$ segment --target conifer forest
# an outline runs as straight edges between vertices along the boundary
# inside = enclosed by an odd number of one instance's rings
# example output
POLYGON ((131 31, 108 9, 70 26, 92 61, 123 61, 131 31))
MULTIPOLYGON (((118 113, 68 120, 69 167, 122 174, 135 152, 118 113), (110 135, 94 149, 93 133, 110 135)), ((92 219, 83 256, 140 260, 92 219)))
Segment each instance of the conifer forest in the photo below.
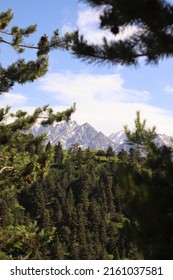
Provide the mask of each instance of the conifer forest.
POLYGON ((55 259, 59 260, 90 259, 100 260, 127 259, 173 259, 173 209, 172 205, 173 189, 173 172, 172 151, 165 146, 161 148, 156 147, 152 140, 156 129, 149 130, 145 128, 145 121, 141 122, 139 113, 135 121, 136 131, 132 133, 125 127, 129 142, 139 144, 141 149, 145 149, 145 156, 137 149, 131 149, 129 154, 123 150, 116 156, 109 147, 106 153, 99 151, 82 150, 78 145, 73 145, 69 151, 64 151, 60 142, 56 146, 44 145, 45 136, 34 137, 32 134, 24 133, 24 128, 28 128, 38 117, 38 113, 49 108, 37 108, 34 115, 30 116, 23 112, 16 112, 16 120, 9 124, 5 124, 4 118, 9 114, 10 109, 1 110, 0 141, 0 199, 1 203, 0 214, 0 259, 55 259))

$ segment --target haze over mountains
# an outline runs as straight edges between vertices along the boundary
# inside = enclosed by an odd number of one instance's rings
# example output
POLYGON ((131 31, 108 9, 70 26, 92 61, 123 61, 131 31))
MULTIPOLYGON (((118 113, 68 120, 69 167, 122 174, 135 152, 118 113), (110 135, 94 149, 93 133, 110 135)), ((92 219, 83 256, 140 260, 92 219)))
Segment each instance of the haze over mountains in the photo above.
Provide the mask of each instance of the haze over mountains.
MULTIPOLYGON (((113 133, 108 137, 101 132, 99 132, 93 127, 89 123, 85 123, 79 126, 76 121, 72 121, 66 122, 64 121, 60 123, 55 123, 51 125, 44 127, 38 124, 36 124, 32 127, 31 132, 36 136, 40 134, 46 133, 47 137, 46 143, 50 142, 52 145, 56 145, 59 142, 61 142, 63 149, 69 150, 72 144, 78 143, 81 148, 84 149, 90 148, 96 150, 106 150, 110 145, 114 150, 117 155, 123 148, 128 152, 131 147, 127 142, 127 138, 125 133, 126 132, 122 130, 118 132, 113 133)), ((173 137, 170 137, 164 134, 158 134, 154 140, 157 145, 160 146, 165 145, 169 147, 173 148, 173 137)))

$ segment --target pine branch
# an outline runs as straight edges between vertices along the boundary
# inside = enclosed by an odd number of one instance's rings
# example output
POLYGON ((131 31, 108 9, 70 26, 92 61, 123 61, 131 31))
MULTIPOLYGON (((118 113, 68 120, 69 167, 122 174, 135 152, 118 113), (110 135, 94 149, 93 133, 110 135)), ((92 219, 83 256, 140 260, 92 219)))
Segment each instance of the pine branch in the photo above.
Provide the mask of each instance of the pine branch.
MULTIPOLYGON (((23 44, 19 44, 18 47, 21 48, 25 48, 34 49, 38 50, 39 48, 35 46, 29 45, 25 44, 27 45, 23 44)), ((1 38, 0 39, 0 43, 3 43, 13 46, 12 42, 7 41, 1 38)))
POLYGON ((0 63, 0 94, 7 92, 13 87, 15 83, 23 84, 28 82, 32 82, 38 78, 43 76, 48 71, 49 57, 49 52, 55 49, 66 50, 70 50, 75 34, 75 33, 70 34, 68 33, 61 37, 59 35, 59 30, 54 30, 53 34, 50 38, 45 34, 40 38, 36 44, 25 43, 24 39, 28 37, 36 31, 36 25, 31 25, 26 28, 19 28, 18 26, 14 26, 9 30, 7 29, 10 22, 13 17, 12 9, 10 9, 4 13, 0 13, 0 44, 8 45, 19 54, 24 53, 25 49, 36 50, 36 59, 27 61, 27 62, 23 59, 19 59, 5 68, 3 68, 0 63), (11 37, 9 40, 9 36, 11 37))
MULTIPOLYGON (((132 36, 125 38, 121 41, 116 39, 110 43, 91 44, 84 40, 83 37, 77 36, 72 47, 73 53, 76 56, 91 63, 96 63, 101 62, 110 63, 114 65, 118 64, 127 65, 138 65, 140 57, 145 57, 146 64, 157 64, 161 59, 171 57, 173 56, 173 6, 166 1, 162 0, 140 0, 142 1, 134 0, 119 0, 115 1, 111 0, 84 0, 94 7, 104 5, 104 10, 100 16, 100 28, 104 30, 109 30, 112 34, 116 35, 127 26, 132 26, 136 27, 136 33, 132 36)), ((107 41, 105 37, 103 41, 107 41)))

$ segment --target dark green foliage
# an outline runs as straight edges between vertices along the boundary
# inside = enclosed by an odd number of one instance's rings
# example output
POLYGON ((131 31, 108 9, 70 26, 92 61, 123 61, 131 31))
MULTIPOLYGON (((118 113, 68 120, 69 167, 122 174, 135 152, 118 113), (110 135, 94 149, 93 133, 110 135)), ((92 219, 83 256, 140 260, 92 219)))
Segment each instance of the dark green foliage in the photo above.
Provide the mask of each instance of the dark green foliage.
MULTIPOLYGON (((0 109, 0 194, 0 227, 1 245, 0 247, 1 257, 10 258, 50 258, 50 252, 47 247, 53 236, 55 230, 50 221, 50 214, 46 207, 45 197, 43 189, 47 186, 44 180, 49 173, 53 160, 53 151, 52 147, 43 145, 44 135, 36 137, 26 131, 40 118, 42 119, 42 114, 49 110, 47 115, 47 119, 56 116, 52 110, 46 106, 42 108, 37 108, 32 115, 28 115, 26 112, 18 111, 14 114, 10 114, 10 108, 0 109), (9 123, 5 121, 10 117, 14 119, 9 123), (34 250, 35 246, 39 250, 34 250)), ((73 112, 74 107, 66 111, 62 112, 62 119, 67 120, 70 118, 69 111, 73 112)))
POLYGON ((106 152, 102 150, 98 150, 96 154, 98 156, 106 156, 106 152))
POLYGON ((134 143, 140 144, 144 148, 145 146, 146 156, 142 157, 133 149, 128 157, 128 163, 125 165, 121 165, 120 174, 119 186, 121 194, 121 198, 122 208, 131 222, 130 229, 132 240, 137 241, 137 246, 142 253, 145 259, 172 259, 173 240, 172 236, 173 232, 173 210, 172 206, 173 188, 173 183, 172 173, 173 167, 172 154, 172 150, 163 145, 162 149, 155 146, 152 141, 155 130, 145 129, 145 121, 141 122, 138 114, 137 113, 136 125, 136 129, 133 133, 129 133, 129 140, 134 139, 134 143))
POLYGON ((169 1, 161 0, 113 0, 104 0, 100 1, 96 0, 84 0, 94 7, 103 7, 103 11, 100 17, 100 28, 108 30, 114 35, 116 35, 128 26, 135 28, 136 32, 130 36, 126 36, 124 39, 108 41, 107 38, 103 38, 103 42, 101 45, 88 43, 83 36, 77 36, 73 48, 74 54, 78 57, 92 63, 95 62, 104 62, 113 64, 132 65, 137 65, 141 57, 145 57, 146 63, 157 63, 161 59, 171 57, 173 56, 173 50, 172 46, 173 38, 172 32, 173 16, 173 5, 169 1))
POLYGON ((54 151, 54 161, 55 165, 60 167, 63 161, 64 155, 63 156, 63 151, 61 143, 59 141, 58 145, 55 146, 54 151))
POLYGON ((106 156, 109 158, 109 162, 112 156, 113 158, 115 155, 115 153, 112 147, 110 146, 109 146, 106 152, 106 156))
MULTIPOLYGON (((49 151, 49 158, 46 159, 52 162, 46 168, 48 170, 43 177, 43 172, 37 174, 37 178, 34 181, 31 176, 32 170, 27 173, 31 177, 30 181, 24 179, 21 187, 18 186, 22 180, 19 180, 14 183, 14 190, 10 190, 6 184, 2 193, 1 222, 1 250, 3 258, 24 259, 22 258, 35 259, 108 259, 116 258, 122 254, 117 255, 120 233, 120 228, 124 226, 119 217, 120 213, 116 208, 116 183, 115 176, 111 171, 111 167, 108 161, 104 166, 97 161, 97 159, 89 150, 83 151, 75 145, 67 158, 63 160, 62 149, 60 143, 54 147, 41 145, 39 151, 39 157, 49 151), (16 238, 12 240, 8 244, 9 235, 16 230, 16 238), (37 251, 31 252, 37 242, 37 251), (112 227, 111 223, 114 227, 114 233, 109 233, 112 227), (21 234, 28 236, 21 239, 21 234), (119 219, 118 223, 113 220, 119 219), (28 237, 31 241, 28 244, 28 237), (7 189, 9 194, 7 199, 7 189)), ((2 187, 4 181, 2 180, 2 187)))
MULTIPOLYGON (((129 155, 124 151, 120 152, 116 160, 110 160, 100 161, 98 155, 88 149, 84 151, 77 145, 73 145, 69 152, 63 151, 60 143, 54 147, 49 144, 43 146, 42 141, 44 137, 35 138, 30 134, 23 134, 19 128, 15 133, 13 129, 21 118, 30 119, 24 112, 17 112, 17 123, 6 125, 2 123, 0 127, 6 136, 0 141, 0 206, 0 258, 5 259, 109 259, 173 259, 173 209, 172 205, 173 189, 173 172, 172 151, 166 147, 158 148, 151 141, 151 132, 145 128, 145 122, 141 122, 139 113, 137 114, 136 129, 133 133, 129 131, 130 140, 146 149, 145 157, 140 154, 139 150, 131 149, 129 155)), ((110 157, 113 157, 112 148, 110 148, 110 157)), ((27 126, 23 120, 23 127, 27 126)))

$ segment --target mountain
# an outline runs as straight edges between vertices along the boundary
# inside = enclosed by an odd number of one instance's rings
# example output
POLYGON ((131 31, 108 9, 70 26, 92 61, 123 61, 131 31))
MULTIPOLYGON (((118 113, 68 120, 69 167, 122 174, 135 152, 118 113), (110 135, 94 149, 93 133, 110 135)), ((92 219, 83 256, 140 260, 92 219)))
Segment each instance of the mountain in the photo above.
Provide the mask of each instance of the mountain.
POLYGON ((90 147, 90 143, 91 139, 95 138, 98 133, 92 126, 87 123, 82 124, 84 125, 78 125, 72 133, 68 138, 66 143, 66 147, 64 148, 68 149, 70 148, 72 144, 77 143, 84 149, 87 149, 89 146, 92 150, 92 147, 90 147))
POLYGON ((100 132, 90 141, 89 145, 90 149, 97 150, 107 150, 109 146, 112 146, 113 148, 113 142, 106 136, 101 132, 100 132))
POLYGON ((117 154, 122 150, 124 150, 128 152, 130 151, 131 145, 127 144, 127 138, 126 134, 124 130, 122 130, 116 133, 112 133, 109 137, 109 138, 113 143, 113 147, 115 151, 116 155, 117 154))
POLYGON ((154 140, 154 143, 160 147, 164 145, 166 145, 168 147, 173 149, 173 137, 168 136, 164 134, 158 134, 154 140))
POLYGON ((101 132, 99 132, 89 124, 87 123, 81 124, 83 125, 78 125, 75 121, 71 121, 67 122, 63 121, 64 122, 54 124, 44 127, 40 125, 36 124, 32 127, 30 131, 36 136, 41 134, 46 133, 47 137, 46 143, 50 142, 52 145, 56 145, 59 142, 61 142, 63 148, 69 150, 72 145, 73 144, 78 143, 82 149, 87 149, 88 147, 91 149, 101 149, 106 150, 109 146, 113 144, 111 140, 101 132))
MULTIPOLYGON (((110 145, 113 149, 117 155, 123 149, 128 152, 132 146, 127 143, 127 139, 126 134, 124 130, 118 131, 120 132, 113 133, 108 137, 101 132, 99 132, 94 128, 90 124, 86 123, 79 125, 75 121, 71 121, 67 122, 63 121, 64 122, 57 123, 44 127, 38 124, 38 123, 33 126, 30 130, 35 136, 46 133, 47 139, 45 144, 49 142, 53 145, 55 145, 59 142, 61 142, 63 148, 67 150, 72 146, 72 144, 78 143, 81 148, 85 149, 89 148, 95 150, 107 150, 110 145)), ((164 145, 173 148, 173 137, 170 137, 164 134, 158 134, 154 140, 155 143, 160 147, 164 145)))

